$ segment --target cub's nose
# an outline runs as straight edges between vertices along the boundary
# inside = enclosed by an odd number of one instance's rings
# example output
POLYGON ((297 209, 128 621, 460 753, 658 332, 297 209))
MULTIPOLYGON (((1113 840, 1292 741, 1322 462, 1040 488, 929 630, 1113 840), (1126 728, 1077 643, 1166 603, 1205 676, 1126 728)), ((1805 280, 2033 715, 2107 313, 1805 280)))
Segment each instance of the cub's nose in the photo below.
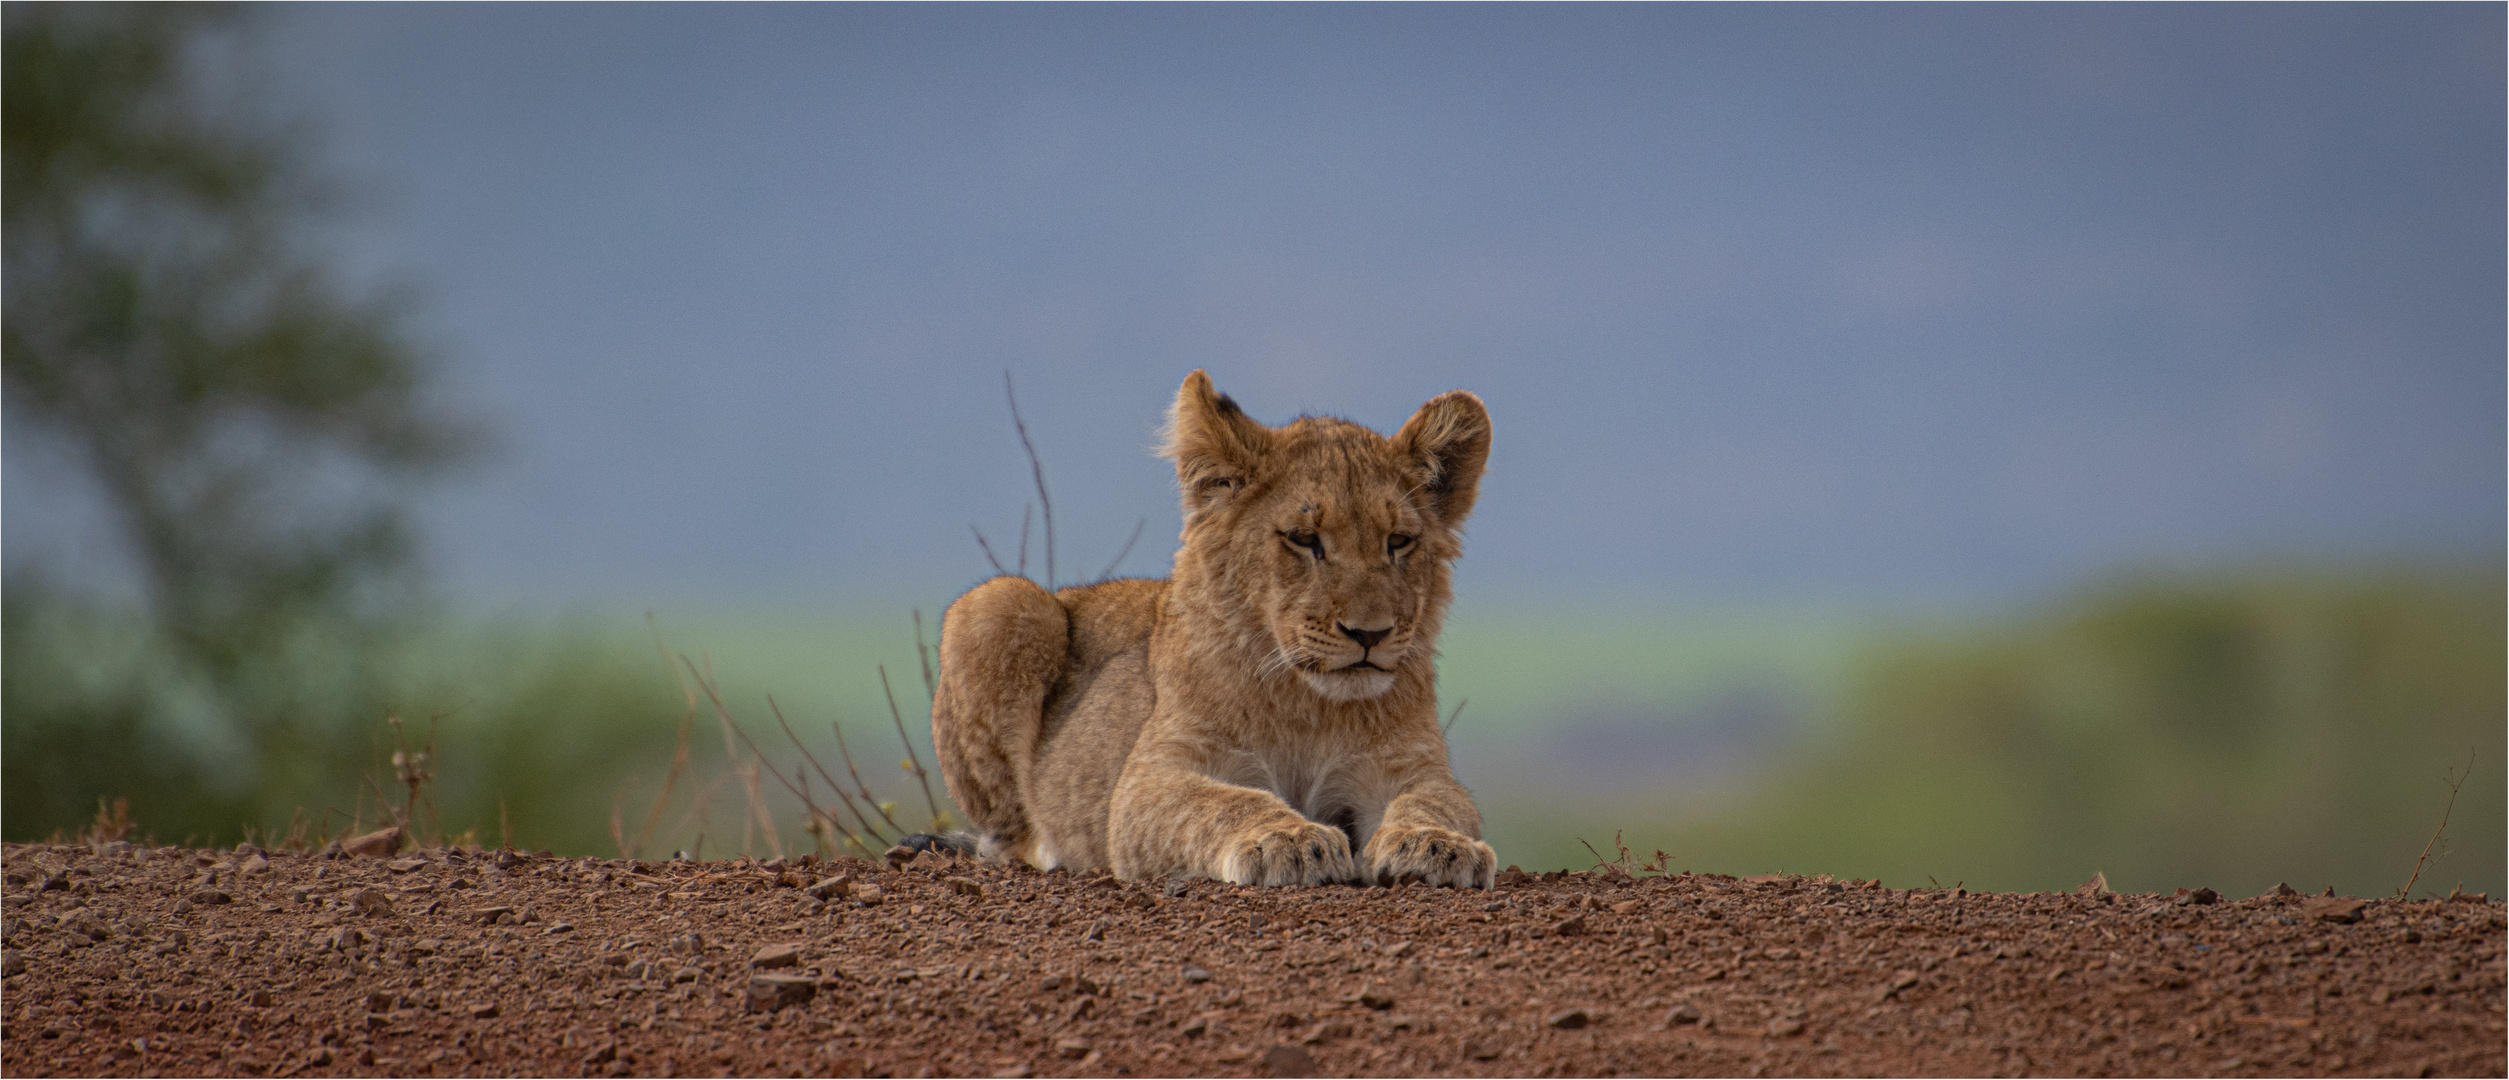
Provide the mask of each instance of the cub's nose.
POLYGON ((1363 650, 1371 649, 1391 634, 1393 626, 1389 624, 1381 628, 1363 629, 1336 622, 1336 628, 1339 632, 1362 646, 1363 650))

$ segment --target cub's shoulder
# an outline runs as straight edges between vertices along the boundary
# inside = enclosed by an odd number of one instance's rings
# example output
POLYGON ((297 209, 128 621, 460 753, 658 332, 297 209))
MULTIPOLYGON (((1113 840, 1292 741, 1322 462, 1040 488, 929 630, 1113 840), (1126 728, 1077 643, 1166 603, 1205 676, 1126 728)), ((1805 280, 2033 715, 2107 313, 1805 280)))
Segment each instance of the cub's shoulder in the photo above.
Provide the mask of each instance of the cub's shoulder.
POLYGON ((1169 585, 1168 579, 1125 578, 1060 589, 1054 596, 1069 613, 1072 657, 1084 668, 1146 640, 1155 625, 1160 602, 1169 585))

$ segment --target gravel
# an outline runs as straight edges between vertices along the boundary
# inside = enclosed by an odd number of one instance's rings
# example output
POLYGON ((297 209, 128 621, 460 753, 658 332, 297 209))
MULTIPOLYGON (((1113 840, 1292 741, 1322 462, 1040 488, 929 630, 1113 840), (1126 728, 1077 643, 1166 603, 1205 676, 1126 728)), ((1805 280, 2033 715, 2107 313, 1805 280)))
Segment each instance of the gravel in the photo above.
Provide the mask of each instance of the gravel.
POLYGON ((1100 875, 1040 874, 921 855, 911 863, 558 859, 480 850, 315 853, 5 845, 5 940, 0 942, 0 1073, 119 1075, 1474 1075, 2161 1073, 2502 1075, 2504 905, 2481 897, 2425 901, 2263 895, 1976 894, 1811 878, 1508 873, 1496 894, 1418 888, 1246 888, 1201 881, 1115 883, 1100 875))

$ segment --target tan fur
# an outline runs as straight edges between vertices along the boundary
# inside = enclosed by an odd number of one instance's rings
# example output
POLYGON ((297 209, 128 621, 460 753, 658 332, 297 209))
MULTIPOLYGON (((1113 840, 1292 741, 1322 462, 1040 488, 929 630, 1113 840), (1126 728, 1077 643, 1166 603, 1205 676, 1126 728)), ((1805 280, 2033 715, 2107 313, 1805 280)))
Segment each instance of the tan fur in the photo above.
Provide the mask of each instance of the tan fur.
POLYGON ((1490 419, 1476 396, 1456 390, 1428 402, 1390 439, 1338 419, 1303 417, 1277 429, 1250 420, 1198 370, 1179 389, 1165 453, 1175 461, 1186 522, 1172 577, 1045 590, 1026 578, 995 577, 962 596, 945 613, 932 728, 947 785, 982 836, 984 854, 1044 867, 1109 867, 1126 879, 1182 873, 1253 885, 1365 880, 1491 888, 1497 864, 1469 795, 1452 777, 1435 701, 1434 646, 1450 596, 1449 573, 1490 447, 1490 419))

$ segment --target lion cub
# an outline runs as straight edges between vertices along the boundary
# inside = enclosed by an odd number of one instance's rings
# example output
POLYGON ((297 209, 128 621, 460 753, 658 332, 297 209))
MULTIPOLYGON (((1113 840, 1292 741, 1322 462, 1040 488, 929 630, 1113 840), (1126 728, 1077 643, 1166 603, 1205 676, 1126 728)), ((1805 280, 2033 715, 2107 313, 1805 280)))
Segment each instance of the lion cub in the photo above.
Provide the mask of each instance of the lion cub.
POLYGON ((1303 417, 1275 429, 1251 420, 1198 369, 1186 378, 1172 411, 1164 455, 1176 461, 1185 524, 1171 579, 1124 579, 1048 592, 1024 577, 995 577, 958 598, 944 614, 932 732, 949 789, 980 834, 983 854, 1043 867, 1110 868, 1124 879, 1185 874, 1253 885, 1412 881, 1489 889, 1497 865, 1468 792, 1452 777, 1435 701, 1434 646, 1450 596, 1450 571, 1491 445, 1490 418, 1477 396, 1456 390, 1429 401, 1390 439, 1340 419, 1303 417))

